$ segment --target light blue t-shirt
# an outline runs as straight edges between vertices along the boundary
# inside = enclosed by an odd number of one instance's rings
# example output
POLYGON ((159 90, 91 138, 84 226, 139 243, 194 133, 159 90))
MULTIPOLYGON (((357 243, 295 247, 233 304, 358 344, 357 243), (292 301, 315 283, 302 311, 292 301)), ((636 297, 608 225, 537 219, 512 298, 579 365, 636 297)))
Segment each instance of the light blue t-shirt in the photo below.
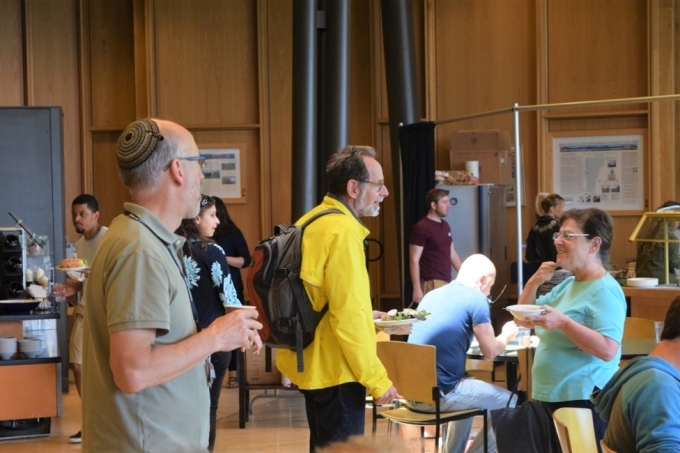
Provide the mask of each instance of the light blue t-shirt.
MULTIPOLYGON (((621 353, 620 346, 613 360, 606 362, 581 350, 560 330, 547 330, 536 326, 536 334, 541 339, 534 358, 532 397, 537 400, 549 402, 556 402, 588 399, 595 387, 602 388, 617 371, 621 353)), ((549 293, 537 299, 536 305, 550 305, 578 323, 616 341, 621 343, 626 312, 625 298, 620 285, 608 274, 601 278, 577 283, 572 276, 568 278, 549 293)))
POLYGON ((484 323, 490 323, 490 310, 487 298, 479 289, 466 286, 455 281, 427 293, 417 309, 426 311, 432 314, 423 322, 414 324, 408 339, 408 343, 432 345, 436 346, 436 358, 438 386, 445 393, 450 392, 465 375, 466 353, 470 346, 473 334, 473 326, 484 323))

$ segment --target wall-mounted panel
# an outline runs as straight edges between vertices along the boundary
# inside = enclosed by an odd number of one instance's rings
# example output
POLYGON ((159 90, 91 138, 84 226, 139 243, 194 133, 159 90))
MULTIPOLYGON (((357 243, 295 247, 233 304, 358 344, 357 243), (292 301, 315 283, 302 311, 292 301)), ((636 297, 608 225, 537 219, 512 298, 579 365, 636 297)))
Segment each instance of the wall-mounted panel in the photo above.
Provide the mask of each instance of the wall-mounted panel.
POLYGON ((0 89, 0 105, 11 106, 20 106, 24 104, 23 63, 23 51, 22 47, 23 35, 21 4, 21 0, 0 0, 0 44, 0 89))
POLYGON ((207 0, 190 2, 183 0, 154 0, 153 16, 155 59, 155 86, 157 115, 187 125, 258 124, 258 115, 257 30, 256 2, 249 0, 207 0))
POLYGON ((91 108, 91 125, 95 127, 113 127, 122 128, 135 118, 135 82, 133 12, 131 0, 119 0, 115 2, 99 0, 90 0, 88 5, 89 15, 89 61, 91 108))
MULTIPOLYGON (((569 0, 547 0, 548 10, 548 91, 549 103, 557 103, 646 96, 648 91, 648 47, 647 0, 569 0)), ((634 110, 646 107, 638 105, 606 107, 604 110, 634 110)))

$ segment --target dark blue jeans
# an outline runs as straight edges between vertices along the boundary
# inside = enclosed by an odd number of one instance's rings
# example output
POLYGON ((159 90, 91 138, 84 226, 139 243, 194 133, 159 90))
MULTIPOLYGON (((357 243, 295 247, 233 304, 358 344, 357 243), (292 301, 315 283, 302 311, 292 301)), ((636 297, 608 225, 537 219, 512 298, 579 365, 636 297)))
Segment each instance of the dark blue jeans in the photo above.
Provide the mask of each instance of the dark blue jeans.
POLYGON ((361 384, 353 382, 322 389, 308 390, 300 390, 305 398, 306 410, 310 434, 310 444, 309 451, 313 453, 316 448, 324 447, 330 443, 344 441, 353 435, 363 435, 365 422, 365 408, 366 388, 361 384))
POLYGON ((211 355, 211 361, 215 370, 215 378, 210 389, 210 412, 209 417, 210 423, 209 440, 208 449, 211 453, 214 448, 216 433, 216 417, 220 394, 225 375, 226 375, 231 356, 231 352, 216 352, 211 355))

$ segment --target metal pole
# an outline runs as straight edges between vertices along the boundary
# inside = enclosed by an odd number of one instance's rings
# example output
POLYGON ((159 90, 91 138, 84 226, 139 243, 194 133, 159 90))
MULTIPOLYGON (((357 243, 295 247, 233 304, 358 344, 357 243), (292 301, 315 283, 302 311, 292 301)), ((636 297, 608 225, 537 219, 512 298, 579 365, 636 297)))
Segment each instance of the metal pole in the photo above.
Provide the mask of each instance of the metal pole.
POLYGON ((520 126, 519 107, 516 102, 513 107, 514 125, 515 168, 516 179, 515 194, 516 209, 517 231, 517 254, 518 296, 521 296, 523 289, 523 269, 522 265, 523 261, 522 252, 522 200, 523 196, 522 189, 522 164, 520 142, 520 126))

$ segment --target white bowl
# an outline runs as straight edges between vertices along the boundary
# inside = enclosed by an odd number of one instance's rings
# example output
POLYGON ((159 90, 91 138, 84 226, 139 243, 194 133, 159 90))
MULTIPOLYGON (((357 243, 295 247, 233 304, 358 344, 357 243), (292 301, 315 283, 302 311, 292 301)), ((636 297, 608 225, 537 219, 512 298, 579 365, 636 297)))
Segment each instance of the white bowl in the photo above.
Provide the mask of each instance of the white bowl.
POLYGON ((544 313, 543 307, 541 306, 525 304, 520 305, 514 305, 506 307, 505 309, 513 314, 514 317, 520 320, 530 320, 530 318, 540 315, 544 313))
POLYGON ((658 278, 628 278, 626 281, 627 286, 636 287, 654 287, 658 286, 659 282, 658 278))

